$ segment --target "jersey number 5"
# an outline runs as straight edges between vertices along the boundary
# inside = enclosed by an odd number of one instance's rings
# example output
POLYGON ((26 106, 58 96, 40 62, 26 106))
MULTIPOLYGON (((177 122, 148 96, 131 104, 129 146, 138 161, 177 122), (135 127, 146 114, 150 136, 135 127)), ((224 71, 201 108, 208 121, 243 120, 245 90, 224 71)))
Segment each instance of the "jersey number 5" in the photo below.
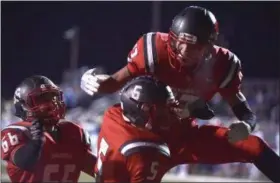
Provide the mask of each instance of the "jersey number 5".
POLYGON ((19 144, 19 140, 16 134, 14 135, 10 134, 12 133, 7 133, 7 134, 3 139, 5 140, 2 140, 2 148, 4 153, 7 153, 9 150, 9 146, 14 146, 18 144, 19 144))
POLYGON ((156 177, 157 176, 159 163, 157 162, 152 162, 150 169, 151 173, 151 175, 146 178, 149 180, 154 180, 156 177))

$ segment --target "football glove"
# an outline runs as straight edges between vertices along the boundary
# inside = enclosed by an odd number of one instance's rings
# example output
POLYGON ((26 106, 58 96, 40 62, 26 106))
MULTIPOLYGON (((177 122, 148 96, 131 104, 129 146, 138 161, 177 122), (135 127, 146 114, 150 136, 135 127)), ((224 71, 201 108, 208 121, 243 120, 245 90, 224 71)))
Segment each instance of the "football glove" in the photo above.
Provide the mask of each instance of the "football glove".
POLYGON ((98 74, 99 70, 100 69, 95 68, 87 70, 82 76, 81 81, 81 82, 80 86, 82 90, 86 92, 88 95, 93 96, 94 94, 99 92, 99 87, 101 82, 109 78, 111 76, 104 74, 98 74))
POLYGON ((231 143, 235 143, 239 141, 247 139, 251 132, 251 128, 250 125, 243 121, 239 121, 234 123, 233 123, 229 126, 228 137, 228 141, 231 143))

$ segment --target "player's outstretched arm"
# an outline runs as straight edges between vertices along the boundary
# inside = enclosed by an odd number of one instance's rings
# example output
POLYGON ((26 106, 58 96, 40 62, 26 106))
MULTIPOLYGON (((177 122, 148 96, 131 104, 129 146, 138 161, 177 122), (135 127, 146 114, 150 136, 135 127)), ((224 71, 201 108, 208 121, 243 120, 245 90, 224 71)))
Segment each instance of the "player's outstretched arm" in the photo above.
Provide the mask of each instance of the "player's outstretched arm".
POLYGON ((130 52, 127 59, 127 65, 115 73, 111 75, 107 75, 98 73, 98 69, 93 68, 89 70, 84 73, 81 79, 81 89, 85 91, 88 95, 92 96, 96 93, 101 93, 105 94, 112 93, 117 91, 128 81, 134 77, 141 75, 146 73, 145 56, 143 43, 144 45, 144 40, 143 35, 137 42, 130 52))
POLYGON ((121 69, 112 75, 100 74, 96 74, 95 72, 95 68, 89 70, 84 73, 81 79, 81 86, 80 84, 81 89, 85 91, 88 95, 92 96, 96 93, 108 94, 111 93, 118 91, 127 81, 131 79, 131 76, 126 66, 121 69))
POLYGON ((239 121, 230 125, 230 130, 228 134, 229 140, 230 142, 234 143, 241 140, 246 139, 250 133, 254 130, 256 123, 256 117, 249 106, 247 101, 245 97, 241 91, 241 85, 243 77, 242 71, 241 62, 237 56, 231 52, 226 52, 226 58, 224 61, 229 64, 229 69, 225 76, 220 85, 219 92, 222 96, 228 103, 231 106, 232 110, 238 119, 239 121))
POLYGON ((224 97, 229 104, 231 106, 232 110, 239 121, 230 125, 230 130, 228 134, 228 138, 230 142, 234 143, 241 140, 246 139, 248 136, 254 129, 256 125, 256 117, 254 113, 252 111, 245 97, 240 90, 237 92, 227 96, 226 98, 224 97))
POLYGON ((252 111, 245 97, 241 91, 239 91, 226 99, 231 107, 234 113, 239 120, 242 121, 246 122, 250 127, 251 128, 251 132, 255 127, 256 123, 256 117, 254 113, 252 111))
POLYGON ((128 70, 127 66, 124 67, 112 75, 107 79, 100 83, 99 92, 102 93, 112 93, 117 91, 125 85, 125 83, 131 79, 131 76, 128 70))
POLYGON ((241 84, 243 76, 241 71, 241 67, 239 63, 237 70, 233 76, 232 79, 228 80, 228 84, 221 88, 220 89, 220 93, 223 97, 228 103, 231 107, 233 112, 239 121, 232 123, 229 127, 228 138, 229 142, 234 143, 248 138, 249 134, 253 131, 256 125, 256 117, 254 113, 252 111, 247 101, 240 88, 241 88, 241 84))
MULTIPOLYGON (((237 124, 232 124, 232 127, 239 126, 243 126, 243 131, 247 130, 249 134, 250 132, 254 130, 256 123, 256 117, 254 113, 252 111, 246 99, 241 90, 241 85, 243 77, 243 75, 241 69, 240 60, 236 57, 230 57, 234 60, 229 63, 236 63, 234 69, 235 67, 235 72, 231 72, 225 79, 226 82, 223 82, 223 84, 220 88, 219 92, 221 95, 228 103, 231 107, 234 113, 238 119, 241 123, 237 124)), ((240 127, 239 131, 242 131, 240 127)))

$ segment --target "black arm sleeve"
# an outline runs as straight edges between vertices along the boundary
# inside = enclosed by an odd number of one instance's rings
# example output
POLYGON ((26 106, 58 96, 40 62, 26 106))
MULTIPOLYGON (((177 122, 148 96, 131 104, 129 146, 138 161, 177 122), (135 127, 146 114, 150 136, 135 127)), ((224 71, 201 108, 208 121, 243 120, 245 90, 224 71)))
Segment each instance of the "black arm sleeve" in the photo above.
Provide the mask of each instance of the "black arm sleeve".
POLYGON ((252 111, 247 102, 248 101, 244 101, 232 107, 232 109, 237 118, 241 121, 243 121, 250 125, 252 130, 253 131, 256 125, 256 116, 252 111))
POLYGON ((18 149, 15 153, 13 157, 13 163, 20 168, 24 170, 30 170, 37 161, 39 159, 41 151, 41 142, 33 141, 31 140, 26 144, 18 149))

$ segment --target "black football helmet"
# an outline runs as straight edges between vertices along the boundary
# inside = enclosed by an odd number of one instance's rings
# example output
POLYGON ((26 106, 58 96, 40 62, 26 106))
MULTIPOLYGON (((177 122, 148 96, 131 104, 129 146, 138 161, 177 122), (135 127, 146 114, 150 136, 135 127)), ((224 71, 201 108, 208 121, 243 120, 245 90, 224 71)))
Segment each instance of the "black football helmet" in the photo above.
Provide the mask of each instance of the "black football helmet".
POLYGON ((213 13, 206 9, 201 7, 195 6, 191 6, 186 8, 176 16, 173 20, 170 30, 168 38, 168 52, 171 57, 170 61, 172 66, 178 68, 185 66, 190 68, 194 67, 195 68, 203 59, 207 57, 209 52, 209 48, 212 48, 213 43, 216 41, 219 32, 218 27, 218 23, 213 13))
POLYGON ((60 119, 64 118, 65 114, 65 104, 63 100, 63 94, 59 87, 52 82, 51 80, 44 76, 36 75, 25 79, 16 89, 14 95, 15 115, 20 118, 26 121, 31 121, 35 119, 39 119, 45 123, 53 125, 57 123, 60 119))
POLYGON ((124 118, 127 118, 127 120, 136 126, 141 127, 145 127, 149 129, 162 126, 167 126, 169 122, 168 120, 170 112, 168 107, 169 103, 174 102, 174 97, 171 90, 168 86, 161 82, 150 76, 141 76, 132 80, 125 85, 122 90, 120 94, 121 105, 123 112, 124 118))

